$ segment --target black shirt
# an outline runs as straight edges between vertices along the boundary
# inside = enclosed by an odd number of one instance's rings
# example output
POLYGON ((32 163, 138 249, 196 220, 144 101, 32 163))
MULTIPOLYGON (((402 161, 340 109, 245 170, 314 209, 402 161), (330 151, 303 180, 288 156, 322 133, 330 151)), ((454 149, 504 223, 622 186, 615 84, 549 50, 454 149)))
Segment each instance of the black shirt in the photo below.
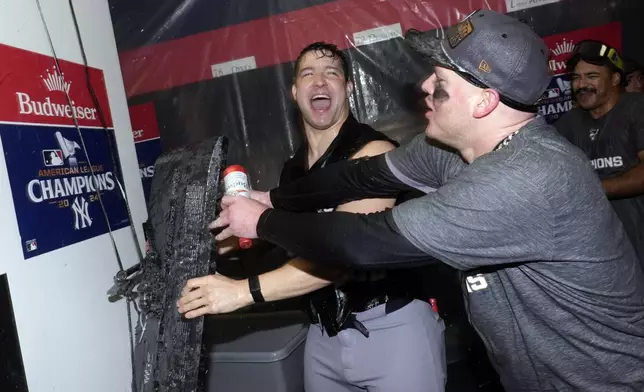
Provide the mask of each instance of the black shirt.
MULTIPOLYGON (((622 175, 641 163, 637 153, 644 150, 644 94, 638 93, 624 93, 613 109, 600 118, 594 119, 589 112, 580 108, 574 108, 555 123, 557 130, 573 144, 580 148, 588 157, 600 180, 622 175)), ((641 263, 644 268, 644 194, 630 198, 618 199, 611 200, 611 204, 620 218, 631 241, 636 249, 641 263)))
MULTIPOLYGON (((358 312, 364 310, 363 306, 372 299, 386 295, 393 297, 408 295, 409 286, 408 277, 403 273, 391 273, 383 270, 361 271, 352 270, 338 287, 328 286, 310 294, 311 305, 322 318, 322 323, 328 326, 328 322, 335 320, 336 325, 332 329, 338 329, 344 320, 351 311, 358 312)), ((365 124, 359 122, 350 114, 338 134, 322 156, 309 168, 308 163, 308 145, 306 138, 292 158, 285 163, 280 178, 280 185, 285 185, 308 175, 334 163, 350 159, 370 142, 380 140, 387 141, 398 147, 398 144, 382 133, 365 124)), ((326 209, 317 209, 318 213, 334 211, 335 207, 326 209)), ((331 335, 334 331, 327 330, 331 335)), ((401 197, 407 197, 408 193, 401 197)), ((291 253, 290 257, 296 256, 291 253)))

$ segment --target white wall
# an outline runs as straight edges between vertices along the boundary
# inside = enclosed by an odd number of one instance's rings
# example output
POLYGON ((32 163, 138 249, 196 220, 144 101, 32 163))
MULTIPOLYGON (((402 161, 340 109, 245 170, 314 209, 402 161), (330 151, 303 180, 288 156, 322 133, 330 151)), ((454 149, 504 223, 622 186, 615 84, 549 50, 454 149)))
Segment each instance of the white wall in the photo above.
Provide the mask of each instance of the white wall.
MULTIPOLYGON (((0 259, 0 274, 8 273, 25 368, 30 392, 118 392, 130 390, 131 371, 125 301, 109 304, 105 293, 112 284, 112 277, 117 271, 116 259, 108 236, 104 235, 24 261, 20 238, 4 158, 0 159, 0 231, 2 255, 0 259)), ((74 4, 89 64, 104 71, 126 189, 130 200, 135 226, 142 242, 141 223, 147 219, 124 91, 107 0, 75 0, 74 4)), ((52 56, 35 0, 3 0, 0 4, 0 43, 52 56)), ((59 58, 80 63, 82 59, 67 0, 41 0, 42 5, 59 58)), ((136 254, 129 227, 114 233, 126 266, 136 263, 136 254)))

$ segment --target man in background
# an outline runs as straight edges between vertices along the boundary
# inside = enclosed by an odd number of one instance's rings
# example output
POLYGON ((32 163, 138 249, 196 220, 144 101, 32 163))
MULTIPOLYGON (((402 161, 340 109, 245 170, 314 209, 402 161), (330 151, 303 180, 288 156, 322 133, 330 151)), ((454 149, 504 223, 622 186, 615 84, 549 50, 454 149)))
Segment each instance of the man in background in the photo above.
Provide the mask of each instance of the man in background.
POLYGON ((558 131, 587 155, 600 179, 605 193, 623 224, 630 240, 635 248, 642 266, 644 269, 644 93, 624 93, 624 64, 616 49, 598 41, 583 41, 578 44, 567 65, 572 77, 572 90, 577 106, 563 116, 555 124, 558 131))
MULTIPOLYGON (((191 318, 209 314, 230 312, 255 302, 274 301, 312 293, 309 310, 314 324, 309 328, 305 350, 305 386, 307 392, 349 392, 353 391, 386 392, 392 391, 421 392, 443 391, 445 385, 444 326, 438 315, 427 302, 413 299, 408 291, 410 283, 385 270, 356 273, 343 268, 316 265, 300 257, 294 257, 279 269, 239 282, 218 274, 189 281, 178 303, 180 312, 191 318)), ((292 94, 303 119, 305 141, 283 168, 279 184, 287 184, 338 161, 378 155, 393 149, 396 145, 383 134, 356 120, 350 112, 349 99, 353 86, 349 76, 349 64, 343 53, 333 45, 319 42, 305 47, 297 59, 292 94)), ((354 201, 316 212, 341 211, 355 213, 373 213, 394 207, 394 198, 377 198, 354 201)))
POLYGON ((637 63, 632 61, 628 61, 625 65, 626 89, 625 87, 626 92, 644 92, 644 67, 637 63))

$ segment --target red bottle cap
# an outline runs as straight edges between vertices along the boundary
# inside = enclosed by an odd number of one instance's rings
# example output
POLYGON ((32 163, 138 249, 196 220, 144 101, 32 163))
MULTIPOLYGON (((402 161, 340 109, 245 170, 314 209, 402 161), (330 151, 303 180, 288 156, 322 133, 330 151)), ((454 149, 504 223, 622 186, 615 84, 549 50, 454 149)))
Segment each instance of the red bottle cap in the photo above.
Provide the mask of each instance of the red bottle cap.
POLYGON ((252 240, 247 238, 239 238, 239 242, 240 248, 245 249, 247 249, 251 247, 252 245, 252 240))
POLYGON ((430 297, 429 302, 431 305, 433 310, 438 313, 438 309, 437 300, 435 298, 431 298, 430 297))
POLYGON ((224 169, 223 174, 224 177, 229 174, 233 172, 241 172, 246 173, 246 171, 244 167, 240 165, 230 165, 224 169))

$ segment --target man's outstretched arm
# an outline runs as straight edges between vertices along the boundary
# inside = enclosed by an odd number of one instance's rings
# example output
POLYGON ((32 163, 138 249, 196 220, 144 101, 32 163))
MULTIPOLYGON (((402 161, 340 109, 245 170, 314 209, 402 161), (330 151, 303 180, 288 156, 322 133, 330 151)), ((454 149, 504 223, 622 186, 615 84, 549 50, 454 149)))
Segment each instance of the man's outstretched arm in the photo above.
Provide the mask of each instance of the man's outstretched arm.
POLYGON ((258 237, 301 255, 307 259, 326 264, 349 265, 362 268, 381 268, 410 267, 434 262, 436 260, 419 249, 401 235, 392 217, 391 210, 370 214, 352 214, 337 212, 324 214, 287 212, 283 210, 270 209, 261 214, 257 227, 258 237), (306 233, 301 230, 307 226, 306 233))
POLYGON ((396 197, 400 192, 415 189, 427 193, 441 186, 443 182, 452 177, 464 164, 458 155, 429 144, 423 135, 418 135, 410 143, 387 153, 373 157, 335 163, 309 174, 301 179, 274 189, 268 193, 257 193, 255 199, 264 204, 280 209, 291 211, 313 211, 319 209, 333 207, 340 204, 360 199, 369 198, 396 197))
POLYGON ((270 204, 275 208, 296 211, 309 211, 337 206, 339 204, 346 203, 366 198, 391 198, 396 196, 402 191, 412 189, 398 180, 388 167, 384 155, 373 157, 367 157, 354 160, 335 163, 288 184, 279 186, 270 191, 270 204))
POLYGON ((315 262, 347 264, 363 268, 393 268, 422 264, 438 259, 456 268, 466 270, 493 265, 521 263, 536 260, 551 260, 554 249, 550 205, 540 191, 520 169, 508 178, 502 173, 494 173, 481 180, 472 175, 467 180, 450 182, 435 192, 401 204, 388 211, 371 214, 349 214, 338 212, 323 214, 298 213, 267 208, 251 200, 226 199, 227 212, 214 226, 228 226, 221 235, 240 234, 265 239, 315 262), (510 184, 515 184, 515 192, 506 192, 510 184))

